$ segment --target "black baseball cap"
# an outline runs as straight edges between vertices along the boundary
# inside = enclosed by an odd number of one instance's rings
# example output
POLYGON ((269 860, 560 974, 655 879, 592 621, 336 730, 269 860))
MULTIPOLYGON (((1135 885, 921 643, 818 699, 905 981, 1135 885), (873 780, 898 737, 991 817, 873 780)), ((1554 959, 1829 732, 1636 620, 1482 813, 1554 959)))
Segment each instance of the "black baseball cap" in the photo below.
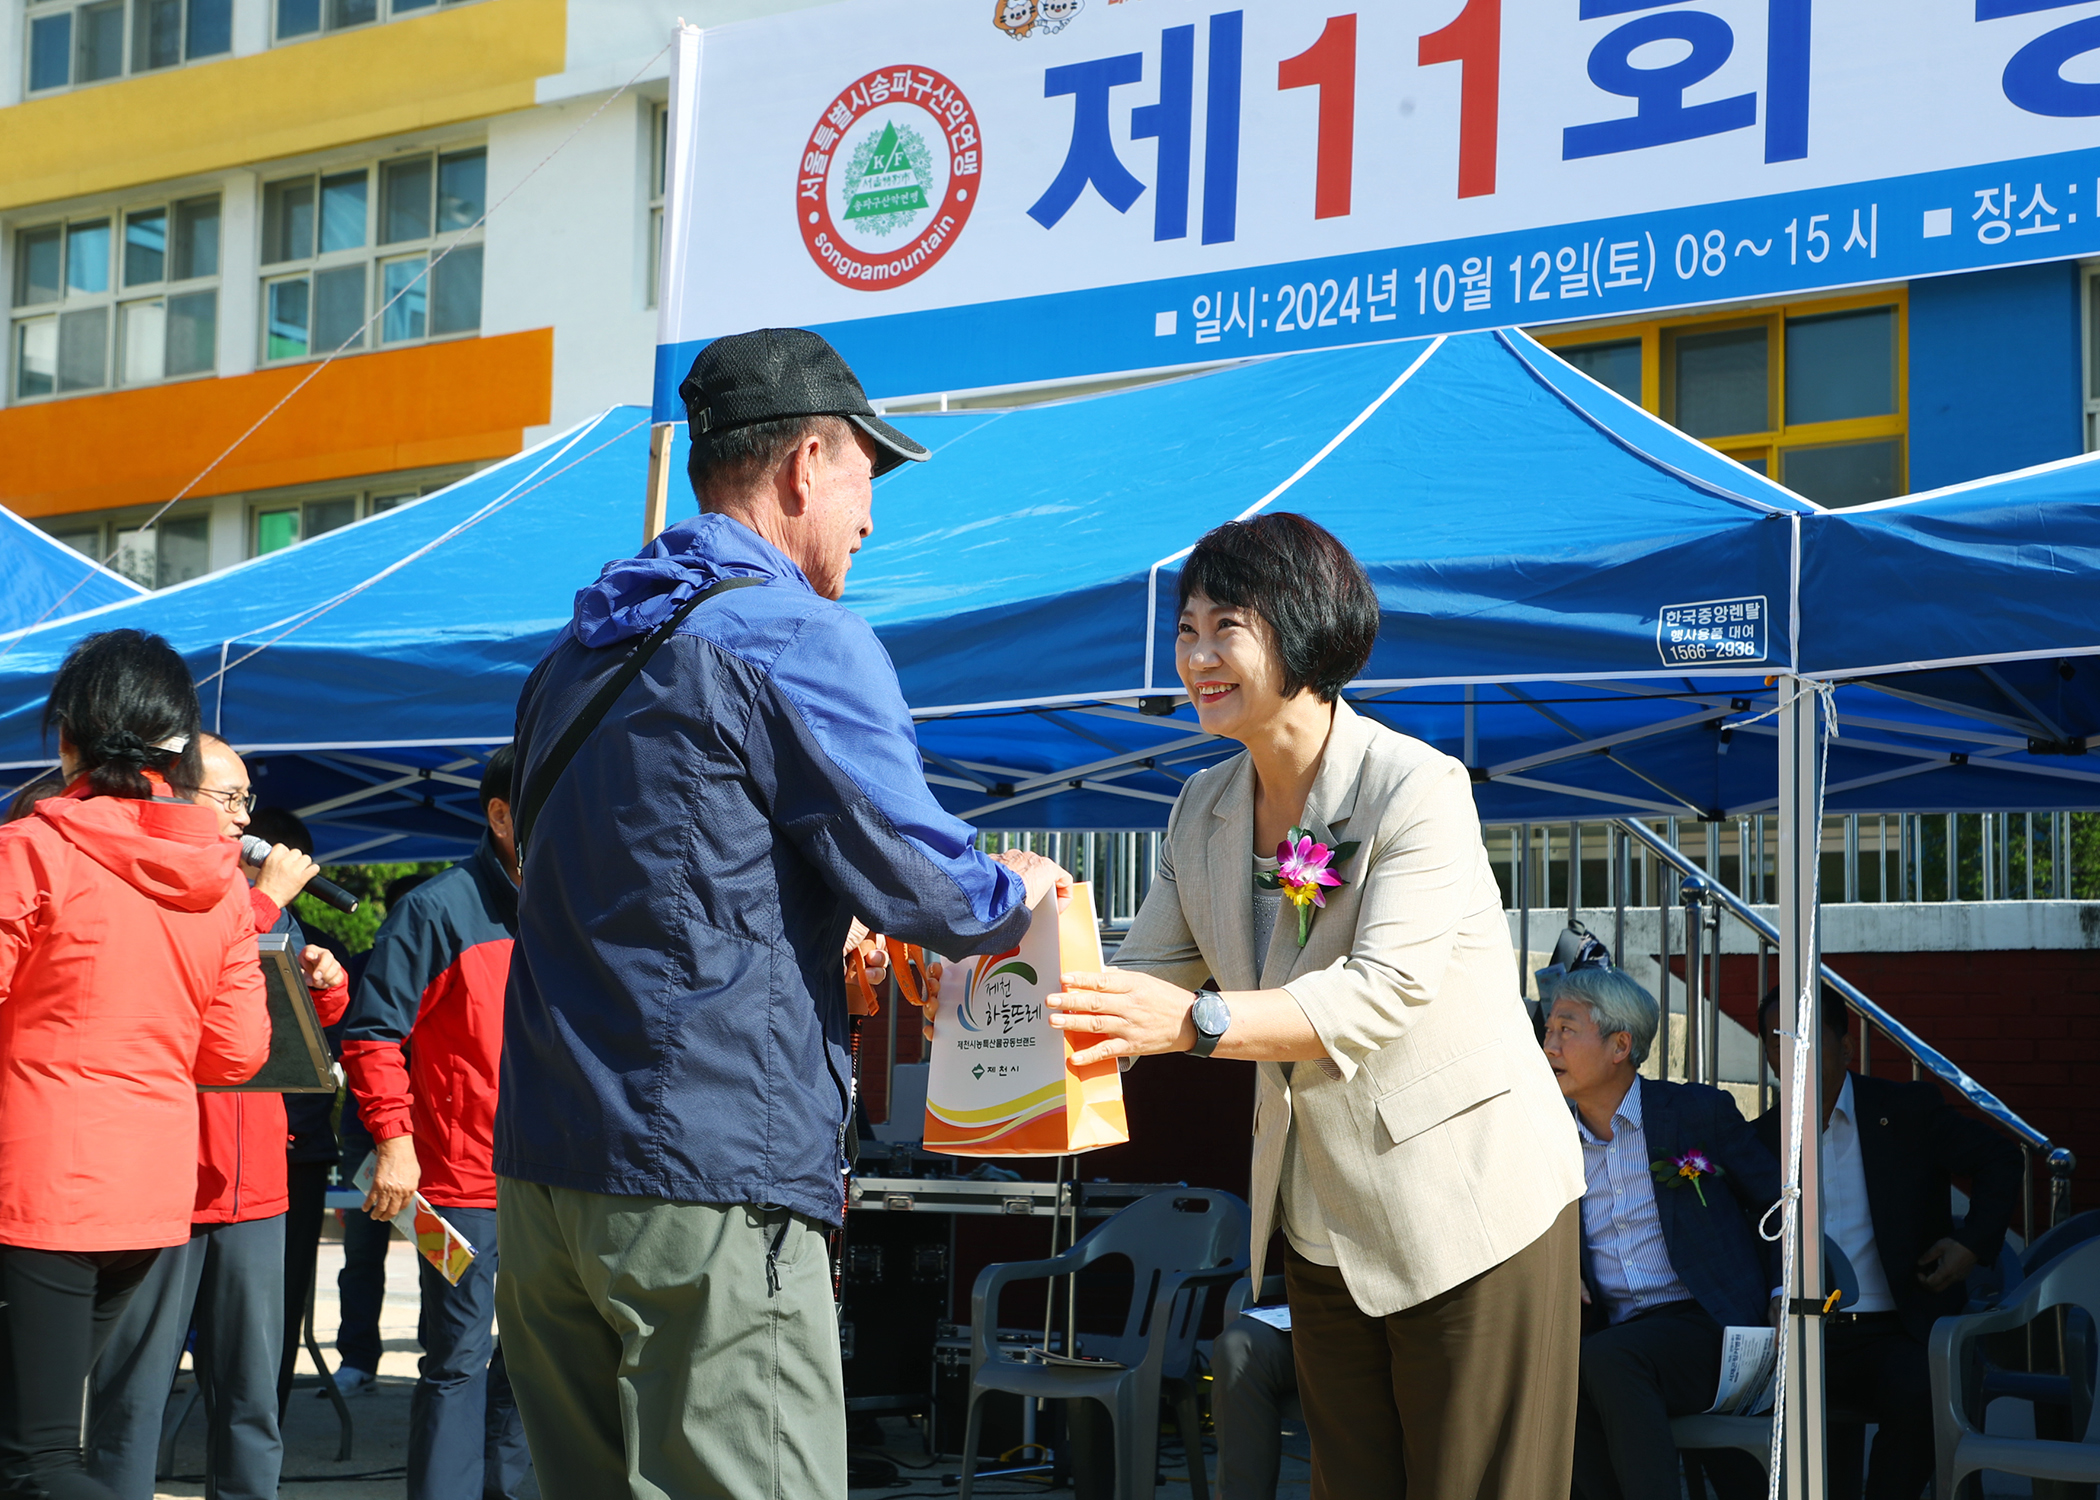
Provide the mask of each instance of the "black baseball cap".
POLYGON ((691 441, 697 453, 717 434, 742 426, 800 416, 834 415, 853 423, 877 444, 874 474, 880 476, 904 461, 925 461, 930 451, 878 417, 851 368, 829 343, 814 331, 775 327, 717 338, 700 351, 678 392, 687 406, 691 441))

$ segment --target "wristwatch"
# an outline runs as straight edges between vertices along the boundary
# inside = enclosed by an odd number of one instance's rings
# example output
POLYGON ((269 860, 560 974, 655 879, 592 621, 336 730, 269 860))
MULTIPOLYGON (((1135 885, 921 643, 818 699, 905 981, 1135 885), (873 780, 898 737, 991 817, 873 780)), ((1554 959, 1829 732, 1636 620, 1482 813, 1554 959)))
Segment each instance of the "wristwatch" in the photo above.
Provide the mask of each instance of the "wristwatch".
POLYGON ((1196 1039, 1190 1050, 1192 1056, 1207 1057, 1211 1055, 1231 1024, 1230 1012, 1221 995, 1214 990, 1206 988, 1195 992, 1195 999, 1190 1013, 1196 1034, 1196 1039))

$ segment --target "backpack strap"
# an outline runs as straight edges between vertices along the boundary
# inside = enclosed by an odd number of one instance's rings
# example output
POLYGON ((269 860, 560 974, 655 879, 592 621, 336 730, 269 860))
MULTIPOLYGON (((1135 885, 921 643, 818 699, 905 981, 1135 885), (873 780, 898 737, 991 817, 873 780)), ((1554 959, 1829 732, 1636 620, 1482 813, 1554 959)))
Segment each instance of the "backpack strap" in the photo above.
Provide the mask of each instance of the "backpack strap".
POLYGON ((536 767, 514 809, 520 870, 534 824, 549 795, 571 761, 628 686, 637 678, 649 660, 698 606, 722 592, 766 583, 764 578, 739 577, 722 580, 684 600, 653 632, 636 643, 626 658, 568 724, 546 759, 536 767))

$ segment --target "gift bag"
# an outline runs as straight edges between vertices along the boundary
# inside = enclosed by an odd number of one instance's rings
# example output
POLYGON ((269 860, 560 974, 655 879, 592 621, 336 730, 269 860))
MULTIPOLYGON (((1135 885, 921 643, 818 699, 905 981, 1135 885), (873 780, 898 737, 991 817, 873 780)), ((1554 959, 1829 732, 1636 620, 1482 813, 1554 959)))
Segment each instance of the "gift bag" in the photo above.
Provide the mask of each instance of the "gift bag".
POLYGON ((1075 883, 1067 910, 1058 913, 1053 895, 1044 896, 1018 949, 944 962, 929 1066, 924 1148, 964 1156, 1059 1156, 1126 1142, 1128 1135, 1118 1065, 1113 1057, 1080 1069, 1069 1062, 1073 1048, 1050 1022, 1045 997, 1061 992, 1060 973, 1103 968, 1090 887, 1075 883))
MULTIPOLYGON (((456 1285, 477 1254, 475 1248, 417 1192, 410 1203, 389 1222, 451 1284, 456 1285)), ((353 1178, 353 1184, 360 1191, 369 1193, 376 1165, 375 1154, 369 1154, 353 1178)))

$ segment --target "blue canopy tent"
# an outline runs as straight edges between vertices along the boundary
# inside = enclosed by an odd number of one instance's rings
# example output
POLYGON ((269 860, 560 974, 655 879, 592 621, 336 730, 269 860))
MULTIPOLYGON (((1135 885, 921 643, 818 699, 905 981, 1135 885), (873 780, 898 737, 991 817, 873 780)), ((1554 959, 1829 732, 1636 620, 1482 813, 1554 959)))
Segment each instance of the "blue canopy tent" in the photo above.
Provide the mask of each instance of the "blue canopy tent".
POLYGON ((128 579, 100 565, 11 512, 0 507, 0 629, 3 633, 144 595, 146 591, 128 579))
MULTIPOLYGON (((1212 524, 1261 509, 1299 509, 1332 528, 1364 558, 1385 606, 1385 631, 1353 701, 1476 766, 1488 821, 1622 815, 1732 817, 1775 807, 1776 743, 1767 676, 1793 665, 1797 593, 1804 669, 1842 675, 1850 619, 1874 619, 1908 643, 1964 617, 1915 608, 1910 578, 1937 566, 1928 599, 1961 591, 1959 569, 2000 512, 1988 487, 1828 515, 1593 384, 1518 333, 1404 342, 1251 364, 1142 389, 1044 407, 898 418, 937 453, 881 481, 875 535, 860 556, 846 595, 886 640, 918 719, 931 782, 947 805, 985 827, 1158 828, 1182 778, 1232 748, 1201 736, 1172 676, 1171 631, 1179 557, 1212 524), (1658 630, 1665 605, 1758 600, 1758 661, 1669 661, 1658 630)), ((306 810, 330 859, 456 857, 475 836, 478 761, 509 736, 516 691, 601 560, 633 551, 646 461, 646 412, 621 407, 418 503, 189 584, 0 640, 0 767, 49 764, 37 723, 51 671, 79 635, 122 623, 175 640, 197 673, 209 722, 257 756, 266 799, 306 810)), ((2028 754, 2025 712, 1940 694, 1848 687, 1829 781, 1831 811, 2100 806, 2100 781, 2070 761, 2028 754)), ((2028 504, 2037 533, 2068 554, 2094 521, 2075 497, 2091 471, 2078 464, 2007 482, 2054 487, 2028 504)), ((2056 615, 2035 614, 2032 649, 2080 608, 2084 591, 2066 587, 2056 615)), ((2000 566, 2017 568, 2033 541, 2007 544, 2000 566)))
MULTIPOLYGON (((1332 524, 1371 564, 1392 623, 1365 685, 1606 674, 1683 690, 1661 666, 1654 611, 1708 577, 1781 608, 1788 593, 1788 516, 1808 506, 1594 387, 1594 412, 1556 387, 1542 352, 1514 338, 1475 335, 1261 363, 1119 395, 1006 413, 902 418, 939 456, 883 481, 878 534, 862 554, 847 598, 877 625, 922 722, 940 794, 965 813, 1010 774, 1043 775, 1196 734, 1191 723, 1140 712, 1170 706, 1174 569, 1190 540, 1223 518, 1290 505, 1332 524)), ((303 807, 325 832, 323 854, 405 858, 454 852, 472 829, 476 752, 508 738, 516 691, 601 559, 632 551, 646 445, 645 413, 621 408, 412 506, 127 605, 0 640, 0 765, 48 763, 35 724, 50 672, 80 634, 121 623, 162 632, 190 659, 213 727, 266 757, 269 799, 303 807)), ((1113 766, 1052 797, 1016 795, 994 824, 1159 826, 1176 782, 1170 769, 1113 766)), ((1754 688, 1767 664, 1724 670, 1754 688)), ((1770 620, 1769 650, 1784 651, 1788 632, 1770 620)))

